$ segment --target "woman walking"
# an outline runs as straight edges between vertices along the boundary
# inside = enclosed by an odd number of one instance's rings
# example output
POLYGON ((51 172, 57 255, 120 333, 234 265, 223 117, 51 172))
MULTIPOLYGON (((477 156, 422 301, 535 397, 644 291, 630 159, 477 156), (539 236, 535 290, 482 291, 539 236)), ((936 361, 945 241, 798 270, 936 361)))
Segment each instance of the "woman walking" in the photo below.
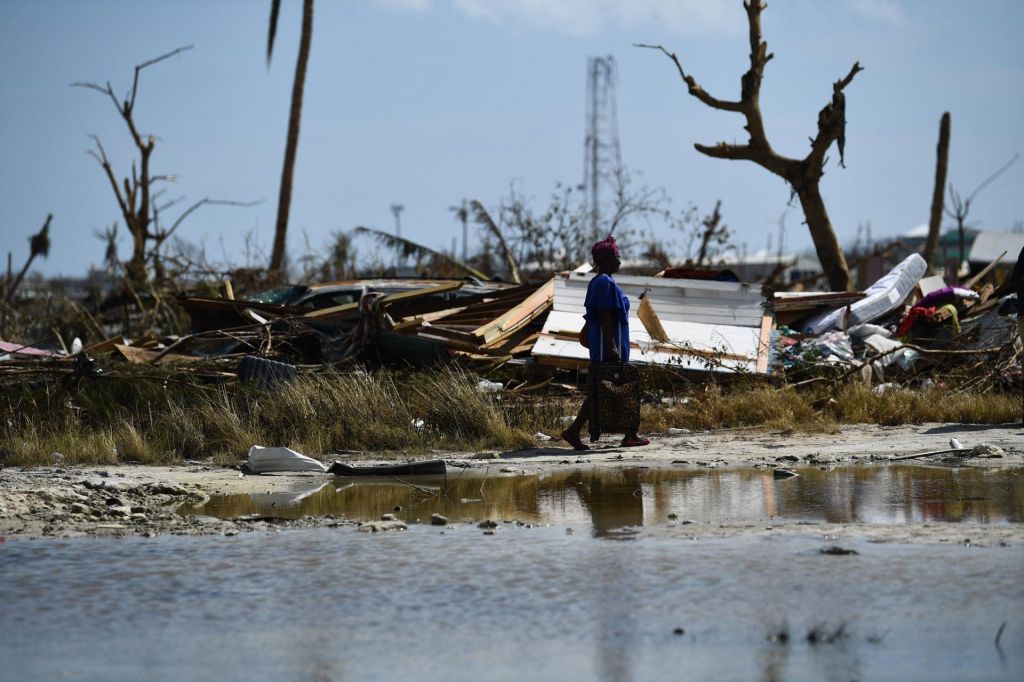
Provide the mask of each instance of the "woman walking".
MULTIPOLYGON (((577 450, 589 450, 580 437, 583 424, 590 419, 596 384, 594 378, 596 366, 611 363, 628 363, 630 349, 628 319, 629 301, 612 277, 621 267, 620 250, 612 236, 592 246, 592 257, 598 273, 589 283, 585 303, 585 328, 587 345, 589 349, 591 369, 588 385, 588 397, 584 400, 578 415, 569 428, 562 432, 561 437, 577 450)), ((630 433, 626 433, 621 446, 630 447, 647 445, 650 441, 639 436, 635 429, 630 433)))

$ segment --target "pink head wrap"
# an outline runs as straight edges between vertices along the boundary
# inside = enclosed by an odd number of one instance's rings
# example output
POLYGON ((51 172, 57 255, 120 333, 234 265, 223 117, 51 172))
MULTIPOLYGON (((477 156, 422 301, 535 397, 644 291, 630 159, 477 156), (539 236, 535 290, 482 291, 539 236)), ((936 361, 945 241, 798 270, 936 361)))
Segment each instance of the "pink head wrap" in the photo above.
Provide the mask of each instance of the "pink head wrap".
POLYGON ((598 242, 593 245, 591 250, 593 259, 596 265, 600 265, 612 257, 617 257, 621 252, 613 236, 609 236, 604 240, 598 242))

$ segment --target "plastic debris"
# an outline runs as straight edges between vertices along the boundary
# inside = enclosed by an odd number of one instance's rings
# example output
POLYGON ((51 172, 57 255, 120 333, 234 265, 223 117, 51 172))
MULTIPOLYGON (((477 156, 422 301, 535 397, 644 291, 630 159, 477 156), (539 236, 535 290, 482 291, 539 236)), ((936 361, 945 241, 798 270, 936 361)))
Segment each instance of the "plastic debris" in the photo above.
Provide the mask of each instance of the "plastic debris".
POLYGON ((504 390, 504 385, 499 382, 495 382, 484 379, 481 379, 478 383, 478 390, 483 393, 496 393, 504 390))
POLYGON ((286 447, 263 447, 254 445, 250 448, 247 461, 244 465, 245 473, 257 474, 279 472, 299 472, 308 471, 326 473, 329 469, 322 463, 286 447))

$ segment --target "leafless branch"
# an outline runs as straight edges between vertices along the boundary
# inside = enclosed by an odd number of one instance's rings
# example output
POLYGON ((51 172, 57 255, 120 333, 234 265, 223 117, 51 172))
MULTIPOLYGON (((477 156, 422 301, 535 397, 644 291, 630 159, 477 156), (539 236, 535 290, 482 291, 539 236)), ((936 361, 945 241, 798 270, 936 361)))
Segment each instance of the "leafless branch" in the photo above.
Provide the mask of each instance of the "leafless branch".
POLYGON ((686 83, 689 93, 707 105, 716 109, 742 113, 743 107, 741 102, 721 100, 710 95, 703 88, 692 76, 686 74, 676 54, 669 51, 661 45, 654 45, 635 43, 634 47, 659 50, 673 61, 682 80, 686 83))
POLYGON ((246 202, 229 200, 222 200, 205 198, 196 202, 184 211, 166 231, 161 232, 157 238, 159 242, 166 241, 190 214, 202 206, 207 205, 218 205, 242 207, 249 207, 261 204, 263 200, 246 202))
POLYGON ((185 51, 193 49, 194 45, 191 44, 179 47, 169 52, 135 66, 132 86, 129 96, 126 100, 125 108, 130 111, 134 108, 138 87, 139 74, 142 69, 149 67, 185 51))
POLYGON ((979 185, 968 197, 967 202, 970 203, 980 192, 983 189, 1000 176, 1016 163, 1020 156, 1020 152, 1015 152, 1009 161, 1007 162, 991 175, 983 181, 979 185))

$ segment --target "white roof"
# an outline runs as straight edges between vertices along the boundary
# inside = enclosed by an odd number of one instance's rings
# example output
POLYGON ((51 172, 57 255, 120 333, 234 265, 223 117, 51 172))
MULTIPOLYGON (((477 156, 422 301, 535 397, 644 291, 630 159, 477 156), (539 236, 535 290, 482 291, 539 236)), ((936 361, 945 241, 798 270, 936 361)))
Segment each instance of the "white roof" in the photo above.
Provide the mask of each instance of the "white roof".
POLYGON ((929 233, 929 224, 924 223, 910 229, 903 233, 901 236, 905 238, 917 239, 918 238, 927 238, 929 233))
POLYGON ((783 263, 790 267, 796 267, 803 270, 820 270, 820 264, 814 255, 794 252, 779 254, 778 252, 762 249, 742 256, 734 252, 729 252, 715 262, 728 266, 770 264, 783 263))
POLYGON ((1024 233, 1017 233, 990 231, 979 231, 976 235, 968 258, 969 262, 985 265, 995 260, 1005 251, 1006 253, 999 263, 1003 265, 1011 265, 1016 262, 1017 258, 1024 246, 1024 233))
MULTIPOLYGON (((704 371, 769 373, 770 314, 765 328, 764 297, 759 286, 740 283, 618 275, 614 279, 630 300, 629 324, 632 362, 642 364, 663 364, 704 371), (652 339, 637 316, 640 295, 645 291, 671 342, 660 343, 652 339)), ((555 278, 553 309, 532 352, 537 358, 589 362, 589 350, 578 343, 577 336, 584 323, 584 302, 591 275, 574 273, 562 273, 555 278)))

